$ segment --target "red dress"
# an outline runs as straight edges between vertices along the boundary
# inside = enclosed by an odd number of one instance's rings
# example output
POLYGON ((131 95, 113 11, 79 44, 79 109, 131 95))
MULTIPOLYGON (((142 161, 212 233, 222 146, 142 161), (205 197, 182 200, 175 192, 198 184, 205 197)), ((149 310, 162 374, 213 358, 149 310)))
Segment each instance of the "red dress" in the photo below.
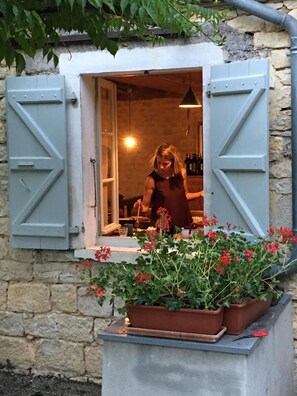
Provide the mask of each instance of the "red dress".
POLYGON ((168 179, 163 178, 154 171, 148 176, 152 177, 155 183, 155 188, 152 197, 152 205, 151 218, 153 226, 158 218, 157 211, 160 207, 166 208, 168 211, 171 218, 170 228, 174 229, 175 226, 180 227, 190 226, 192 222, 192 219, 184 187, 182 174, 180 173, 168 179))

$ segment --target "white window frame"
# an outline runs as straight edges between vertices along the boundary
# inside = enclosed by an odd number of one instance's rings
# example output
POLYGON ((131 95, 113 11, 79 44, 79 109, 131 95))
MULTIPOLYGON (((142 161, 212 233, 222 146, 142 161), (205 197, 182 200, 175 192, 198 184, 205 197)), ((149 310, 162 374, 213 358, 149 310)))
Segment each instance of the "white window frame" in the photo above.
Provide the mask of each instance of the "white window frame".
POLYGON ((99 194, 100 199, 97 204, 100 215, 98 217, 99 235, 106 235, 115 230, 118 226, 119 216, 119 205, 118 198, 119 194, 118 183, 118 161, 117 159, 118 147, 116 113, 116 85, 101 78, 97 78, 95 90, 97 91, 95 106, 96 104, 96 119, 98 120, 96 123, 98 129, 97 133, 98 139, 98 145, 97 149, 98 153, 98 176, 99 194), (109 94, 109 109, 110 121, 109 130, 103 130, 101 118, 106 116, 105 111, 102 112, 101 93, 101 89, 105 89, 109 94), (104 162, 104 156, 102 144, 104 137, 110 138, 111 142, 110 171, 109 175, 104 174, 105 165, 104 162), (111 202, 110 209, 106 207, 105 202, 104 195, 106 187, 110 187, 111 195, 111 202), (110 212, 111 221, 105 218, 109 209, 111 213, 110 212))
MULTIPOLYGON (((132 238, 120 238, 112 238, 104 237, 104 240, 98 237, 98 221, 96 208, 94 208, 94 179, 91 166, 90 159, 96 157, 95 98, 94 77, 104 78, 117 75, 142 74, 147 71, 155 73, 159 71, 171 73, 178 71, 188 71, 199 68, 203 68, 203 87, 204 153, 205 157, 204 168, 204 173, 206 180, 208 170, 207 161, 209 149, 207 136, 209 136, 209 109, 206 88, 209 81, 210 71, 210 66, 224 62, 222 49, 212 43, 197 43, 186 45, 175 42, 173 44, 168 42, 167 46, 125 48, 121 48, 115 57, 105 51, 73 52, 70 58, 68 52, 60 55, 59 63, 60 73, 65 76, 66 88, 69 93, 74 93, 78 99, 78 103, 68 109, 67 119, 68 125, 70 216, 70 223, 78 225, 81 231, 78 236, 71 238, 71 247, 77 249, 76 256, 81 257, 92 257, 98 243, 113 246, 119 253, 119 261, 131 253, 135 254, 136 244, 132 238)), ((206 182, 204 186, 205 196, 205 211, 211 212, 207 206, 207 197, 210 192, 210 187, 206 182)), ((116 261, 113 256, 111 261, 116 261)))

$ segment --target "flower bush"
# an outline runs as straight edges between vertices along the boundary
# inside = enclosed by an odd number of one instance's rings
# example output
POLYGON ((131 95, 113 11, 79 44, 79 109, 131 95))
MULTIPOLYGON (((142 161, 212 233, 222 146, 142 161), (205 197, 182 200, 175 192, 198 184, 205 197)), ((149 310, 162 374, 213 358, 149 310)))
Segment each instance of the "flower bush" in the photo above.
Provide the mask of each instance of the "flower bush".
MULTIPOLYGON (((259 239, 253 242, 246 239, 242 230, 228 224, 224 227, 216 227, 217 221, 215 216, 210 219, 205 216, 202 223, 209 230, 204 234, 195 232, 186 240, 180 238, 180 234, 172 235, 168 234, 170 217, 166 209, 160 207, 157 228, 150 228, 143 232, 138 233, 136 237, 141 248, 141 253, 134 264, 125 262, 105 264, 101 263, 110 257, 110 247, 100 247, 96 253, 96 260, 100 263, 95 270, 89 260, 85 260, 80 268, 82 278, 88 282, 87 293, 96 297, 101 306, 107 297, 112 305, 115 298, 119 298, 126 303, 164 306, 171 310, 177 310, 181 308, 206 309, 214 310, 221 306, 228 306, 233 303, 240 303, 252 298, 266 300, 271 297, 278 298, 281 294, 278 277, 285 269, 288 255, 293 243, 297 242, 296 238, 288 228, 281 228, 276 231, 271 228, 267 237, 259 239)), ((121 307, 118 312, 125 313, 125 307, 121 307)))

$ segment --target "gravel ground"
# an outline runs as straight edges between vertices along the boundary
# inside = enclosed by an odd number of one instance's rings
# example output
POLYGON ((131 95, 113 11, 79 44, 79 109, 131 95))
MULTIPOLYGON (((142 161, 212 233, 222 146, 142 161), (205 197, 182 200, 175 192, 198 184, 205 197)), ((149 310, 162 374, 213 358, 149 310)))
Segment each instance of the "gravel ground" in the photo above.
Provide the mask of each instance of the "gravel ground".
POLYGON ((78 382, 49 376, 45 377, 29 375, 16 374, 12 372, 8 372, 0 371, 0 395, 3 396, 101 396, 101 386, 90 382, 78 382))

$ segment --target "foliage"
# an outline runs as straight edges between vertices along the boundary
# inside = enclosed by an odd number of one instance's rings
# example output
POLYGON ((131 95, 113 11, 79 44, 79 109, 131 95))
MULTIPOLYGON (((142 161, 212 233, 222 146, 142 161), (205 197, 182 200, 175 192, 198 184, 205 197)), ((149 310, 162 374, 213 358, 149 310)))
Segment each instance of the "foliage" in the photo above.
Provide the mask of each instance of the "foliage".
MULTIPOLYGON (((168 212, 164 208, 160 208, 158 228, 151 228, 137 235, 138 242, 142 249, 142 254, 137 258, 136 263, 129 263, 125 262, 106 265, 100 264, 97 269, 98 273, 94 274, 90 260, 85 260, 81 267, 83 279, 88 281, 87 293, 96 296, 100 305, 111 296, 111 304, 116 296, 127 303, 165 306, 172 311, 182 308, 207 309, 215 309, 221 306, 228 306, 232 303, 240 303, 252 298, 258 298, 262 300, 280 296, 278 275, 286 269, 286 256, 297 239, 288 228, 281 228, 276 232, 271 228, 267 238, 260 238, 254 242, 248 241, 241 230, 229 224, 225 227, 213 228, 218 224, 215 215, 211 220, 204 216, 203 225, 208 227, 208 231, 204 234, 194 232, 187 241, 167 233, 169 218, 168 212), (279 271, 273 271, 276 265, 279 271)), ((96 258, 99 262, 110 257, 110 249, 102 246, 96 253, 96 258)))
POLYGON ((54 50, 60 40, 59 32, 68 32, 87 33, 91 41, 97 48, 106 49, 113 55, 117 52, 118 44, 110 35, 118 33, 120 41, 125 41, 131 37, 135 37, 142 40, 158 40, 162 37, 148 32, 148 28, 158 27, 166 30, 173 34, 188 36, 196 33, 203 32, 202 21, 210 23, 212 29, 212 33, 203 33, 215 41, 223 39, 218 35, 217 26, 224 16, 224 12, 216 9, 208 8, 200 5, 200 0, 170 0, 166 1, 154 0, 1 0, 0 5, 0 61, 5 60, 9 68, 15 61, 18 70, 22 71, 26 65, 23 53, 33 58, 37 51, 41 49, 48 62, 51 58, 57 66, 58 60, 54 50), (199 17, 199 23, 195 17, 199 17))

